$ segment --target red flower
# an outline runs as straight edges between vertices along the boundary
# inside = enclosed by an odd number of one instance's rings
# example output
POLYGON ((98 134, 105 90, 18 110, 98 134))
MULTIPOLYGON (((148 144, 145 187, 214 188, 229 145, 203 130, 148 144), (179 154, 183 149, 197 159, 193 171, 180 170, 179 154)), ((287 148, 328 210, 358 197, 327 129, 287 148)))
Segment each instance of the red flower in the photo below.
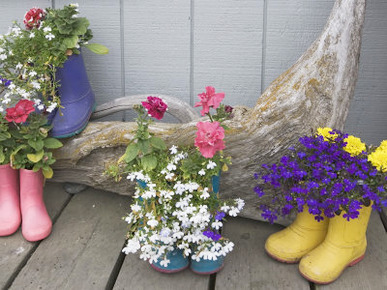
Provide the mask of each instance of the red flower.
POLYGON ((211 87, 212 86, 207 86, 206 88, 206 92, 204 92, 198 95, 201 101, 196 103, 194 107, 202 106, 203 108, 200 112, 202 116, 209 112, 210 107, 213 107, 214 109, 218 108, 222 100, 224 99, 225 95, 222 91, 222 93, 215 93, 215 88, 211 87))
POLYGON ((42 9, 38 8, 32 8, 25 14, 24 19, 24 23, 26 27, 27 30, 31 30, 33 28, 39 28, 42 18, 44 18, 45 14, 45 13, 42 9))
POLYGON ((143 107, 145 108, 150 116, 159 120, 161 120, 163 117, 168 107, 166 103, 164 103, 162 99, 157 97, 148 96, 147 98, 147 102, 142 102, 143 107))
POLYGON ((21 100, 16 104, 14 108, 7 108, 6 111, 7 112, 5 118, 8 122, 23 123, 27 120, 28 117, 31 112, 35 111, 34 105, 34 101, 27 100, 23 99, 24 100, 21 100))
POLYGON ((196 134, 197 136, 195 140, 195 144, 199 149, 202 155, 206 158, 212 158, 216 152, 221 150, 225 148, 224 141, 223 142, 224 136, 224 131, 223 127, 221 127, 219 122, 198 122, 197 125, 198 130, 196 134))

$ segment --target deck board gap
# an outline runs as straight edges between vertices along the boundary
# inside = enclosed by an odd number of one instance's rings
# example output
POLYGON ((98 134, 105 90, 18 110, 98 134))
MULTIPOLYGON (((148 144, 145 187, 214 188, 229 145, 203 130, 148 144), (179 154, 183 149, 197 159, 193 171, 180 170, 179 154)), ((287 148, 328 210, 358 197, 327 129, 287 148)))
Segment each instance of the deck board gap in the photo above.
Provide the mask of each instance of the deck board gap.
POLYGON ((387 233, 387 218, 386 213, 383 209, 380 213, 380 217, 385 230, 387 233))
POLYGON ((121 269, 126 257, 126 254, 123 253, 122 250, 125 246, 126 242, 126 240, 125 240, 120 252, 120 253, 114 266, 107 282, 107 284, 105 288, 105 290, 109 290, 113 289, 116 282, 118 276, 121 270, 121 269))
POLYGON ((215 289, 216 281, 216 273, 212 274, 211 274, 209 278, 208 289, 209 290, 213 290, 215 289))

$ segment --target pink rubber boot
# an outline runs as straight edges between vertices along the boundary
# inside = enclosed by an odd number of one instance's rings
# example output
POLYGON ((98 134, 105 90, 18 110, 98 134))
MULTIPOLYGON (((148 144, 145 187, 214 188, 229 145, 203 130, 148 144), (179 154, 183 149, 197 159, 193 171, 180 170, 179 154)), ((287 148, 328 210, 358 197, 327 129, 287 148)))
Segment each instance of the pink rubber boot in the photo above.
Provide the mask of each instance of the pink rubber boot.
POLYGON ((4 165, 0 165, 0 236, 7 236, 12 234, 17 231, 20 225, 21 221, 19 199, 19 171, 11 168, 9 164, 4 165))
POLYGON ((52 226, 52 222, 47 212, 43 199, 43 188, 44 178, 41 171, 33 172, 32 170, 20 169, 20 200, 22 219, 22 234, 26 240, 32 242, 41 240, 47 237, 51 232, 52 226))

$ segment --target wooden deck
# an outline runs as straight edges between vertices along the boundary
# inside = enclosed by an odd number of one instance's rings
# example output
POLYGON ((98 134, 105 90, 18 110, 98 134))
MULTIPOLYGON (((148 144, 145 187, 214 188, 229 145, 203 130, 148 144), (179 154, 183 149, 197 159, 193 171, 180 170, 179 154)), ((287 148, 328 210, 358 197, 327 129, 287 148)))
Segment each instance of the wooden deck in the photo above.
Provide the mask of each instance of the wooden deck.
POLYGON ((54 222, 52 234, 45 240, 35 243, 26 242, 19 231, 11 237, 0 237, 0 289, 160 289, 320 289, 324 290, 329 289, 387 289, 387 233, 377 212, 372 214, 368 232, 368 246, 366 258, 357 265, 346 270, 339 280, 329 285, 321 286, 310 284, 299 275, 297 265, 286 265, 272 260, 263 251, 264 242, 268 235, 279 230, 281 226, 239 218, 229 220, 224 228, 225 233, 236 245, 234 251, 227 257, 224 269, 216 275, 200 276, 193 273, 188 269, 179 273, 170 275, 157 273, 146 263, 133 254, 126 256, 121 253, 127 224, 120 219, 127 212, 130 198, 89 188, 83 192, 73 195, 66 194, 61 184, 47 183, 45 189, 46 204, 54 222))

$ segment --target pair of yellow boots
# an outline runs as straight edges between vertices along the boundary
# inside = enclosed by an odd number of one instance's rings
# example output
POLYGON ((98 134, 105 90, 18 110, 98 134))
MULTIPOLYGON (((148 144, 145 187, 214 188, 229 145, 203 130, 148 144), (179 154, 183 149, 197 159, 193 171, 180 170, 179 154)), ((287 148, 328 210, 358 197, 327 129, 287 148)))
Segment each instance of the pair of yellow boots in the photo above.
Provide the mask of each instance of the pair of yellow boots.
POLYGON ((330 219, 325 217, 323 221, 317 222, 312 215, 308 213, 308 209, 304 207, 304 211, 298 214, 296 220, 287 228, 270 236, 267 240, 265 246, 265 250, 270 256, 279 261, 287 263, 295 263, 300 262, 299 266, 299 270, 302 276, 308 280, 320 284, 327 284, 332 282, 338 278, 346 267, 352 266, 361 261, 364 257, 367 245, 366 232, 372 208, 372 206, 360 208, 358 218, 348 221, 340 215, 330 219))

